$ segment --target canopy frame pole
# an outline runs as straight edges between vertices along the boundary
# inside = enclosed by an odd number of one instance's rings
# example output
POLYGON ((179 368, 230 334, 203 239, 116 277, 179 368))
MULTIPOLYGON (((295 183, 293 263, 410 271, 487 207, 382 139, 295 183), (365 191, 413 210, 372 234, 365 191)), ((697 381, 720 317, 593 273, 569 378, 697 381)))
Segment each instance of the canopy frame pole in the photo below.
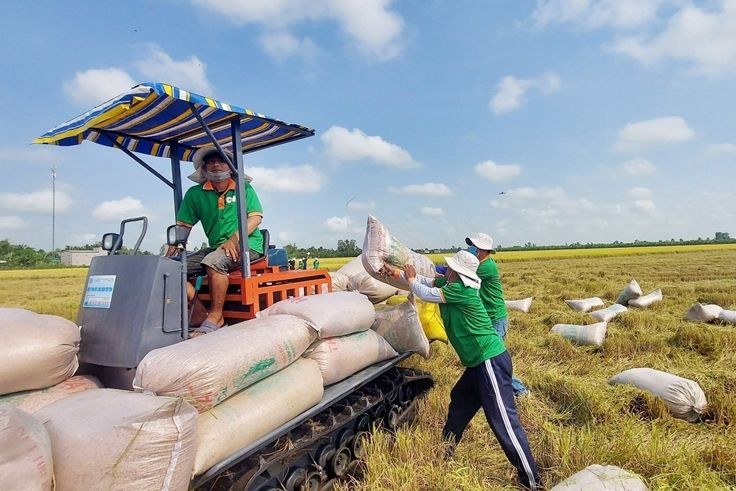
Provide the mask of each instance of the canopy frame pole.
POLYGON ((178 142, 170 142, 170 155, 172 175, 174 196, 174 204, 175 216, 177 215, 183 198, 182 184, 178 142))

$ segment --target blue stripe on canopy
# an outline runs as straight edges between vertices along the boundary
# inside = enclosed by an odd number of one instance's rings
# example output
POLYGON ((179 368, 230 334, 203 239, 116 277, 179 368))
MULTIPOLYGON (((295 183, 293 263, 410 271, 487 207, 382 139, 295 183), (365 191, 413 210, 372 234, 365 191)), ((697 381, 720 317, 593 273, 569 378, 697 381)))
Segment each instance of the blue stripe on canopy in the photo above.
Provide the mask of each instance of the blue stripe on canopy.
POLYGON ((192 112, 192 106, 203 119, 222 146, 227 149, 232 147, 231 121, 235 116, 240 118, 240 131, 244 153, 314 135, 314 130, 298 125, 289 124, 240 107, 234 106, 163 83, 143 83, 124 93, 71 120, 61 124, 36 139, 32 143, 66 146, 77 145, 86 139, 105 146, 114 146, 113 141, 133 152, 163 157, 170 157, 171 142, 179 142, 179 160, 190 161, 196 149, 212 144, 210 139, 192 112))

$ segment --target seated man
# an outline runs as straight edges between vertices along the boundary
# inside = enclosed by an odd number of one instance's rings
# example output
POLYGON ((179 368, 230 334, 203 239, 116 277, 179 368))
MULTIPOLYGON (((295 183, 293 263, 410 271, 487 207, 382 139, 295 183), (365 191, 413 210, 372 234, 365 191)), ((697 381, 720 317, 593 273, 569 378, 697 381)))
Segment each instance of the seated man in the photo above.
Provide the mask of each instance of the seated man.
MULTIPOLYGON (((210 246, 186 257, 188 274, 196 276, 206 273, 211 297, 210 311, 206 312, 200 302, 193 306, 192 326, 199 324, 193 335, 211 332, 224 325, 223 308, 229 282, 228 273, 240 268, 240 247, 238 227, 238 210, 235 181, 225 158, 216 148, 211 146, 199 149, 193 156, 195 172, 188 177, 199 184, 186 191, 176 218, 176 224, 190 228, 201 221, 210 246)), ((256 193, 250 184, 251 178, 246 176, 245 185, 249 254, 250 262, 264 255, 263 238, 258 228, 263 218, 262 206, 256 193)), ((187 282, 187 292, 190 302, 195 296, 194 287, 187 282)), ((166 255, 174 255, 175 249, 170 247, 166 255)))

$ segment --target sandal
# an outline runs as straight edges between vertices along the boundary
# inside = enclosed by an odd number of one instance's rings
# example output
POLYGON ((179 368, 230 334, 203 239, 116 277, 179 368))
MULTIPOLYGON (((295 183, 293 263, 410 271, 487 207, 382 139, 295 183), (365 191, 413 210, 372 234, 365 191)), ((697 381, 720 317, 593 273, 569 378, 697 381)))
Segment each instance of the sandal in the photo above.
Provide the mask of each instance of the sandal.
MULTIPOLYGON (((191 330, 191 334, 195 333, 198 335, 207 334, 215 331, 221 328, 226 326, 226 324, 219 326, 215 325, 212 321, 205 320, 195 329, 191 330)), ((194 336, 189 335, 193 338, 194 336)))

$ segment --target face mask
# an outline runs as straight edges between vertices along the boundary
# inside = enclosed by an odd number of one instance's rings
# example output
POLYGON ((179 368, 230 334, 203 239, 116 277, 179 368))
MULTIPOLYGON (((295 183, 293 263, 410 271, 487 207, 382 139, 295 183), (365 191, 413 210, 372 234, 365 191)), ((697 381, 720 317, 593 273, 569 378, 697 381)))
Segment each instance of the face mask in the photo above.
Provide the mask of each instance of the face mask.
POLYGON ((476 246, 471 245, 467 247, 467 251, 472 254, 475 255, 476 255, 478 250, 476 246))
POLYGON ((207 172, 206 170, 206 177, 210 180, 214 182, 221 182, 226 180, 230 178, 231 174, 230 171, 214 172, 207 172))

